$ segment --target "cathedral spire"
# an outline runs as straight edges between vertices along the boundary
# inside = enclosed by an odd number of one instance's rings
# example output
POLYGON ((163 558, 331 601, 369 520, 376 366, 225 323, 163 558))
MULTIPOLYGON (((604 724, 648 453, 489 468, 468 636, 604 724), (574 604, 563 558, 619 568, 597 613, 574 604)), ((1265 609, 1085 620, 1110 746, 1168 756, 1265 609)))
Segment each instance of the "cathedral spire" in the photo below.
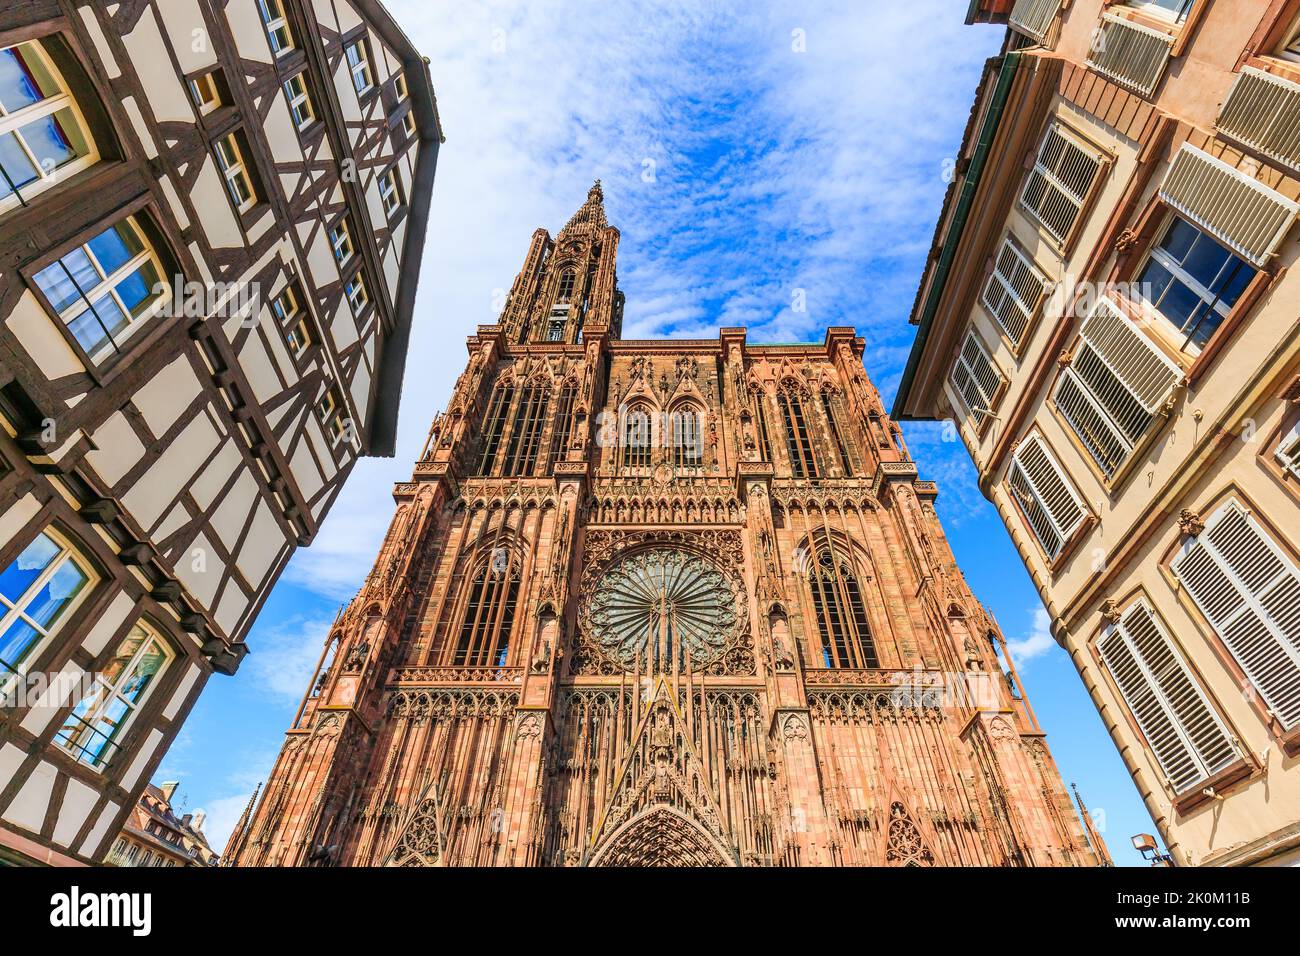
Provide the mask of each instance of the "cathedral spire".
POLYGON ((589 190, 586 201, 571 218, 557 238, 564 238, 578 232, 587 233, 598 231, 608 227, 603 201, 604 197, 601 181, 597 179, 589 190))
POLYGON ((597 326, 617 338, 621 327, 623 296, 617 287, 616 256, 619 232, 607 222, 602 183, 597 179, 588 191, 587 198, 553 240, 547 231, 539 229, 534 235, 527 259, 513 286, 500 320, 507 330, 507 340, 514 344, 537 343, 578 344, 586 327, 597 326))

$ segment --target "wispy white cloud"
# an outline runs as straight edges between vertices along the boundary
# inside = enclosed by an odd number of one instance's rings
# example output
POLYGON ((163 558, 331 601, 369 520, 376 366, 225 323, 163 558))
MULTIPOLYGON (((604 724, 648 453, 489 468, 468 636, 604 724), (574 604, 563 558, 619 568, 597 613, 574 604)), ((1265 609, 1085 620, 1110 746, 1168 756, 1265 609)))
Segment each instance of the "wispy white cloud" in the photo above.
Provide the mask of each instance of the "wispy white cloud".
POLYGON ((241 669, 240 678, 253 689, 285 703, 298 703, 312 676, 332 624, 332 618, 293 616, 266 627, 256 627, 249 638, 251 652, 241 669))
POLYGON ((1022 667, 1030 661, 1046 654, 1058 646, 1050 631, 1051 621, 1050 616, 1043 607, 1035 607, 1030 610, 1032 622, 1029 632, 1025 636, 1007 641, 1007 647, 1017 667, 1022 667))
MULTIPOLYGON (((983 59, 996 52, 998 31, 967 27, 949 0, 864 5, 856 0, 824 0, 801 4, 677 0, 510 0, 448 5, 388 0, 389 8, 430 61, 447 139, 441 153, 395 460, 360 462, 312 548, 297 553, 287 578, 336 600, 351 597, 373 561, 392 511, 388 488, 406 478, 433 414, 443 405, 466 358, 457 344, 479 324, 493 321, 493 299, 512 284, 534 228, 559 229, 580 203, 592 179, 603 178, 609 216, 621 231, 619 283, 627 295, 626 337, 711 337, 719 326, 747 325, 752 341, 818 341, 826 324, 854 324, 868 338, 867 369, 888 399, 896 385, 912 333, 905 321, 944 192, 943 159, 956 150, 983 59), (807 311, 791 309, 795 290, 802 290, 807 311)), ((922 469, 943 481, 958 446, 927 448, 922 469)))
POLYGON ((243 753, 232 765, 238 768, 216 786, 208 786, 208 792, 220 795, 204 798, 203 806, 195 810, 206 814, 203 832, 211 847, 218 853, 222 853, 234 829, 258 785, 264 783, 269 776, 278 755, 276 748, 243 753))

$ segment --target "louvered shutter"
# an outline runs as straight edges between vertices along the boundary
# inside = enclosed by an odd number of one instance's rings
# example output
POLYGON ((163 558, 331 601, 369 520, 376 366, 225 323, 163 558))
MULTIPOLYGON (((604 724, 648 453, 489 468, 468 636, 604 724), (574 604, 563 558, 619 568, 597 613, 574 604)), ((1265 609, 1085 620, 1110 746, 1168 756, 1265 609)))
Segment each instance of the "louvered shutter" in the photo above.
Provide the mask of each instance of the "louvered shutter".
POLYGON ((1174 572, 1279 722, 1288 730, 1300 724, 1300 571, 1267 535, 1263 528, 1234 501, 1221 508, 1207 523, 1204 531, 1189 543, 1173 563, 1174 572))
POLYGON ((1226 135, 1296 170, 1300 170, 1300 84, 1246 65, 1239 73, 1216 121, 1217 128, 1226 135))
POLYGON ((1300 205, 1239 170, 1184 141, 1159 190, 1163 200, 1256 266, 1264 267, 1282 242, 1300 210, 1300 205))
POLYGON ((1062 130, 1059 124, 1053 123, 1046 132, 1035 163, 1027 179, 1021 198, 1022 204, 1058 242, 1064 243, 1071 232, 1101 166, 1101 156, 1085 148, 1062 130))
POLYGON ((1125 87, 1146 96, 1150 95, 1162 76, 1171 53, 1173 38, 1168 34, 1114 14, 1105 14, 1102 19, 1086 62, 1089 67, 1125 87))
POLYGON ((992 401, 1004 382, 1002 377, 973 330, 968 330, 962 349, 954 364, 951 375, 952 382, 962 396, 963 402, 975 418, 976 424, 982 424, 987 416, 985 412, 977 409, 991 409, 992 401))
POLYGON ((982 299, 986 308, 1016 347, 1022 343, 1031 317, 1037 308, 1046 288, 1047 279, 1017 247, 1009 237, 1005 240, 994 262, 994 270, 986 282, 982 299))
POLYGON ((1158 349, 1111 299, 1101 298, 1083 323, 1074 361, 1062 371, 1054 397, 1058 408, 1107 477, 1111 476, 1129 455, 1150 426, 1157 410, 1162 406, 1183 374, 1179 366, 1158 349))
POLYGON ((1183 658, 1146 602, 1139 601, 1126 610, 1118 623, 1098 642, 1098 649, 1158 763, 1175 791, 1179 794, 1228 767, 1239 755, 1230 735, 1192 675, 1183 658))
POLYGON ((1009 22, 1012 27, 1036 40, 1044 41, 1060 8, 1061 0, 1017 0, 1009 16, 1009 22))
POLYGON ((1008 484, 1023 512, 1033 533, 1050 560, 1054 559, 1070 536, 1084 519, 1086 510, 1061 468, 1037 434, 1022 442, 1013 457, 1008 473, 1008 484))

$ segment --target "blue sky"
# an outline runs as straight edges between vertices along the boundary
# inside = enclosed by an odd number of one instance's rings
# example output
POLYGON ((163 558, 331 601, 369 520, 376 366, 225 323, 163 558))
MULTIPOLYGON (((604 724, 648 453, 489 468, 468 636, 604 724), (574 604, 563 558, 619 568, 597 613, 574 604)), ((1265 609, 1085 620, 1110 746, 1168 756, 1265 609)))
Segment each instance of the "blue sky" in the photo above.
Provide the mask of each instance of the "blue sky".
MULTIPOLYGON (((865 5, 860 2, 748 3, 594 0, 432 4, 418 0, 386 0, 431 67, 447 138, 440 160, 395 458, 361 462, 312 547, 297 554, 247 640, 252 650, 237 678, 213 678, 155 779, 179 781, 187 809, 208 811, 210 838, 219 850, 255 785, 266 778, 334 615, 367 573, 392 513, 391 483, 407 479, 432 417, 442 408, 466 359, 464 337, 494 316, 538 225, 556 232, 581 203, 593 178, 603 179, 609 220, 620 228, 619 277, 627 302, 625 337, 714 337, 719 326, 747 325, 754 342, 820 341, 827 325, 853 325, 868 340, 864 365, 890 404, 915 330, 906 322, 943 196, 945 161, 957 148, 984 61, 999 49, 1000 29, 963 25, 962 4, 947 0, 865 5)), ((999 518, 975 487, 973 470, 960 443, 944 441, 937 425, 907 424, 904 431, 923 475, 940 482, 939 510, 969 584, 1001 622, 1066 781, 1077 781, 1119 863, 1140 863, 1127 838, 1154 828, 1066 653, 1047 636, 1045 613, 999 518)))

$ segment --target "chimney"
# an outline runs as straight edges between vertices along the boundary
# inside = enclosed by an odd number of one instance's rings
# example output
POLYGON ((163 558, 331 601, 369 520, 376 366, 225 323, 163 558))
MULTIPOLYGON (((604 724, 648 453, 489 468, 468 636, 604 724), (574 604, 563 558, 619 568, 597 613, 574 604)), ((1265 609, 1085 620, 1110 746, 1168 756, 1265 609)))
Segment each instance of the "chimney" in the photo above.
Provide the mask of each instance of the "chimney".
POLYGON ((179 781, 173 781, 171 782, 165 782, 161 784, 161 790, 165 801, 170 804, 173 795, 179 786, 179 781))
POLYGON ((191 823, 191 828, 195 831, 201 833, 204 824, 206 820, 206 812, 202 810, 198 810, 193 815, 191 823))

